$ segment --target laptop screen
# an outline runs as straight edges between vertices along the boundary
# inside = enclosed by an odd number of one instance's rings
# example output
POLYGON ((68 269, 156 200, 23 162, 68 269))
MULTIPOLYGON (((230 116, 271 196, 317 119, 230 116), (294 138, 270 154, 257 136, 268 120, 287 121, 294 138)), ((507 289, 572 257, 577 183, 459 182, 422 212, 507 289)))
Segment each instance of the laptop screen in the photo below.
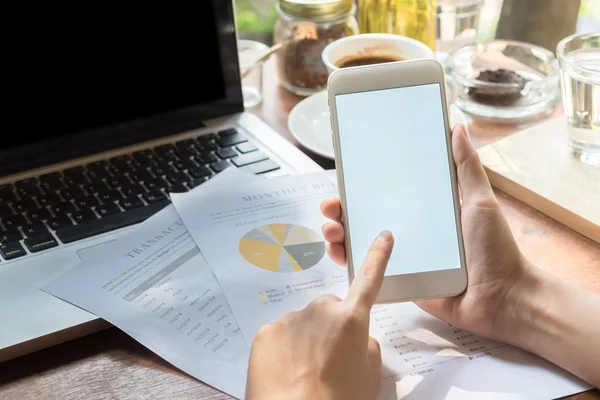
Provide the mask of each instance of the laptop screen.
POLYGON ((4 133, 0 142, 0 173, 60 160, 200 126, 200 120, 242 110, 231 2, 222 0, 187 3, 159 3, 128 8, 121 5, 70 6, 59 9, 55 3, 43 10, 36 7, 36 13, 16 13, 14 40, 4 40, 8 47, 4 51, 3 113, 4 133))

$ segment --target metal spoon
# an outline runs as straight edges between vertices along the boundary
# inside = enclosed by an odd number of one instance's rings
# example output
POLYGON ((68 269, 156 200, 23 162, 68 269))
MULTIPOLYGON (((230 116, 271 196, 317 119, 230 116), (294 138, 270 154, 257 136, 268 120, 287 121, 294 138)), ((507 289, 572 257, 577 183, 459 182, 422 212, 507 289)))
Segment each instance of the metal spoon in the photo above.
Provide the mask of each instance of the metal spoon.
POLYGON ((265 61, 273 54, 278 51, 282 48, 282 44, 281 43, 277 43, 271 47, 262 55, 253 62, 252 65, 244 70, 241 75, 241 79, 244 79, 252 70, 255 67, 259 64, 265 61))

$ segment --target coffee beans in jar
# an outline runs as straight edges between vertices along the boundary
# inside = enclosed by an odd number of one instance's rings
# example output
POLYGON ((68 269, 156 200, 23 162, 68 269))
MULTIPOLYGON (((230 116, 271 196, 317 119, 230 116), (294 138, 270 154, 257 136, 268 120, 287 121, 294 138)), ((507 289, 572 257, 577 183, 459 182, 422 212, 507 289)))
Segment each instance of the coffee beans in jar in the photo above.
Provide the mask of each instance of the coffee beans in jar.
POLYGON ((328 71, 321 58, 322 51, 328 44, 338 39, 358 33, 358 25, 354 16, 355 12, 354 0, 278 0, 277 9, 279 16, 274 29, 274 43, 282 43, 282 49, 275 54, 278 75, 280 82, 285 89, 300 96, 307 96, 325 89, 327 84, 328 71))

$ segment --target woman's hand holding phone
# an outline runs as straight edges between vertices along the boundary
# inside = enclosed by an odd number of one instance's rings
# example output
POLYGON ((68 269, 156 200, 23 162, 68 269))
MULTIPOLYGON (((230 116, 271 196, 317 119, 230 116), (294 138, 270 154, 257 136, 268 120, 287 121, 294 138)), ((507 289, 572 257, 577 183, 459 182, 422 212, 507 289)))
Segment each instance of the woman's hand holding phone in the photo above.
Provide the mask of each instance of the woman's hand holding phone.
MULTIPOLYGON (((460 328, 491 338, 502 340, 510 333, 511 328, 504 322, 517 311, 515 291, 521 290, 518 283, 523 281, 523 275, 527 273, 529 265, 519 250, 490 185, 487 176, 471 143, 463 126, 456 126, 452 133, 452 149, 457 169, 458 180, 462 195, 462 224, 469 278, 467 290, 458 296, 416 302, 422 309, 439 318, 460 328)), ((344 246, 344 231, 341 221, 341 206, 339 198, 325 200, 322 205, 322 213, 333 221, 326 224, 323 229, 324 236, 328 244, 328 252, 333 261, 341 265, 346 265, 346 254, 344 246)))

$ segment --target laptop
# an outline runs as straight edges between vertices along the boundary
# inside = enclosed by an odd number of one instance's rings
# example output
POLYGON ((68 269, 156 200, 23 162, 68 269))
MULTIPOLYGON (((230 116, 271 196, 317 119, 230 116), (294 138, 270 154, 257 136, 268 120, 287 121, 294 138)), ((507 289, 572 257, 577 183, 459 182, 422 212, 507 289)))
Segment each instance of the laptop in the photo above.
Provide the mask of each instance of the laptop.
POLYGON ((320 167, 256 116, 244 109, 238 64, 233 3, 223 0, 206 0, 188 5, 164 3, 154 6, 97 5, 92 9, 52 4, 46 9, 12 14, 19 29, 3 50, 4 78, 3 132, 0 141, 0 362, 104 329, 110 325, 93 315, 43 292, 38 289, 84 260, 103 256, 104 246, 169 204, 169 193, 187 191, 202 184, 226 168, 238 168, 268 177, 318 171, 320 167))

